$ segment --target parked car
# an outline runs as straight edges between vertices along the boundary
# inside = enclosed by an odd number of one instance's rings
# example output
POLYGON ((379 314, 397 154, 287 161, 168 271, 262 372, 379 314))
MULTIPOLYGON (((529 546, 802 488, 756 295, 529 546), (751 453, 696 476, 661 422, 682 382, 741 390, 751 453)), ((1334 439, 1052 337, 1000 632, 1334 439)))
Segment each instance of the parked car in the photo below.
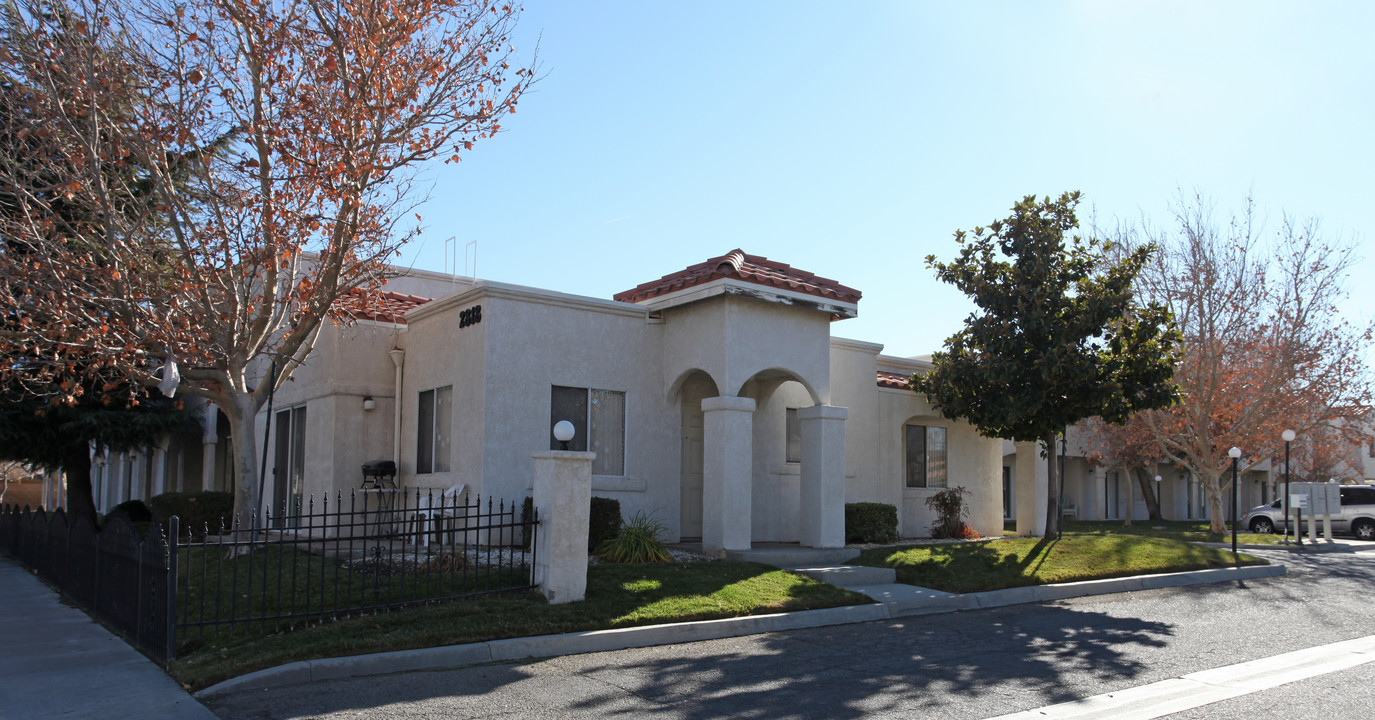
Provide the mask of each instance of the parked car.
MULTIPOLYGON (((1332 516, 1332 529, 1334 533, 1351 533, 1359 540, 1375 540, 1375 486, 1340 486, 1341 513, 1332 516)), ((1268 533, 1284 530, 1286 523, 1281 506, 1281 499, 1271 503, 1253 508, 1239 518, 1239 526, 1257 533, 1268 533)))

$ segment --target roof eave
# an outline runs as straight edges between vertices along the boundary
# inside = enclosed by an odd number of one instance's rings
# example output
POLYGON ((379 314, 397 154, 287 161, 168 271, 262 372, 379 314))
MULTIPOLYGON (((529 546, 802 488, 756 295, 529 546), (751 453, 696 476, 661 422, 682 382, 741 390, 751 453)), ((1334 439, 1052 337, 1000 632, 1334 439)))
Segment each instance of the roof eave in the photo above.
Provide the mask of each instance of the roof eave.
POLYGON ((641 300, 635 303, 656 313, 666 309, 682 306, 715 297, 728 295, 745 297, 827 313, 835 320, 857 317, 858 311, 857 304, 769 286, 735 278, 719 278, 706 283, 694 285, 641 300))

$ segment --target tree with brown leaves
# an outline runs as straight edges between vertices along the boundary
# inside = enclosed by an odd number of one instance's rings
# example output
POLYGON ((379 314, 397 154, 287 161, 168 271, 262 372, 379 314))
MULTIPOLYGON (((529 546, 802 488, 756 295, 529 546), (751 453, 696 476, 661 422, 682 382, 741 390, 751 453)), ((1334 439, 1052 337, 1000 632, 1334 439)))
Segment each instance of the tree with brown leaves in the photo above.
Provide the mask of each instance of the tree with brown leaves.
POLYGON ((1241 470, 1248 470, 1283 454, 1282 430, 1293 429, 1302 437, 1326 426, 1357 434, 1372 400, 1371 378, 1363 360, 1372 340, 1372 326, 1354 324, 1337 310, 1347 293, 1347 278, 1357 259, 1355 242, 1325 237, 1317 220, 1285 217, 1273 233, 1262 232, 1250 199, 1239 213, 1219 223, 1209 202, 1197 197, 1180 199, 1174 208, 1174 228, 1160 229, 1147 225, 1120 228, 1115 235, 1125 247, 1150 243, 1160 249, 1137 282, 1140 296, 1169 306, 1183 334, 1183 358, 1174 376, 1183 390, 1179 404, 1143 414, 1165 458, 1198 477, 1206 492, 1213 533, 1224 532, 1224 499, 1231 482, 1229 448, 1242 449, 1241 470))
POLYGON ((419 228, 404 226, 415 206, 414 181, 418 168, 431 160, 455 161, 477 141, 494 136, 531 81, 530 69, 512 66, 510 43, 518 8, 484 0, 161 0, 129 5, 98 0, 4 0, 0 47, 0 175, 7 207, 0 220, 6 246, 0 254, 0 337, 7 361, 0 371, 36 389, 58 388, 52 402, 71 403, 89 384, 65 378, 121 371, 134 383, 150 387, 177 368, 182 392, 212 400, 227 416, 235 437, 236 511, 254 508, 257 470, 252 420, 268 397, 267 364, 276 362, 279 387, 305 359, 341 295, 374 290, 387 278, 388 262, 419 228))

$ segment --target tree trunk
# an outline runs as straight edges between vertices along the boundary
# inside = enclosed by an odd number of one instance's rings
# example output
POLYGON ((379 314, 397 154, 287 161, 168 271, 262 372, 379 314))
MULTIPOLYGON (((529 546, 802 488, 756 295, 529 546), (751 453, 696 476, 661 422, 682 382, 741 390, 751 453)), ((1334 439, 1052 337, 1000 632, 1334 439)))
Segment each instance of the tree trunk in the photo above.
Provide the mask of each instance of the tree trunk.
POLYGON ((251 521, 251 513, 262 514, 263 504, 259 494, 259 468, 258 445, 260 441, 256 436, 254 421, 258 407, 254 396, 246 394, 232 397, 230 402, 221 404, 220 408, 229 421, 233 448, 234 464, 233 492, 235 518, 243 527, 248 527, 251 521))
POLYGON ((1152 521, 1162 521, 1163 517, 1160 504, 1160 500, 1156 493, 1156 487, 1153 481, 1153 476, 1146 470, 1138 468, 1130 471, 1136 478, 1141 489, 1148 512, 1148 518, 1152 521))
POLYGON ((66 514, 71 519, 89 522, 93 527, 97 525, 98 515, 94 500, 91 479, 90 444, 85 441, 70 443, 64 450, 62 456, 62 469, 65 473, 67 500, 66 514))
POLYGON ((1056 434, 1047 434, 1042 440, 1047 450, 1046 455, 1048 466, 1047 520, 1045 531, 1045 537, 1051 537, 1057 535, 1060 527, 1059 476, 1057 465, 1056 448, 1056 434))
POLYGON ((1210 517, 1209 528, 1209 533, 1221 535, 1226 532, 1225 521, 1226 517, 1223 490, 1220 476, 1216 475, 1210 476, 1204 474, 1201 478, 1206 490, 1210 517))

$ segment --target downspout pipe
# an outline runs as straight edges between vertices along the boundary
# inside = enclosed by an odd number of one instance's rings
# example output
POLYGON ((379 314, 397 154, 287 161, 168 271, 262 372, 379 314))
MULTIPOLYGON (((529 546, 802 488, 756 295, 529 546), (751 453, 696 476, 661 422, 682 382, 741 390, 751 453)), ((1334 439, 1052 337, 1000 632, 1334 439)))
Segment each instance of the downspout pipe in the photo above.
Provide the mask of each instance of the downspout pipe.
POLYGON ((389 355, 395 367, 394 414, 393 461, 399 470, 401 461, 400 452, 402 417, 403 377, 405 350, 399 348, 395 348, 389 351, 389 355))

